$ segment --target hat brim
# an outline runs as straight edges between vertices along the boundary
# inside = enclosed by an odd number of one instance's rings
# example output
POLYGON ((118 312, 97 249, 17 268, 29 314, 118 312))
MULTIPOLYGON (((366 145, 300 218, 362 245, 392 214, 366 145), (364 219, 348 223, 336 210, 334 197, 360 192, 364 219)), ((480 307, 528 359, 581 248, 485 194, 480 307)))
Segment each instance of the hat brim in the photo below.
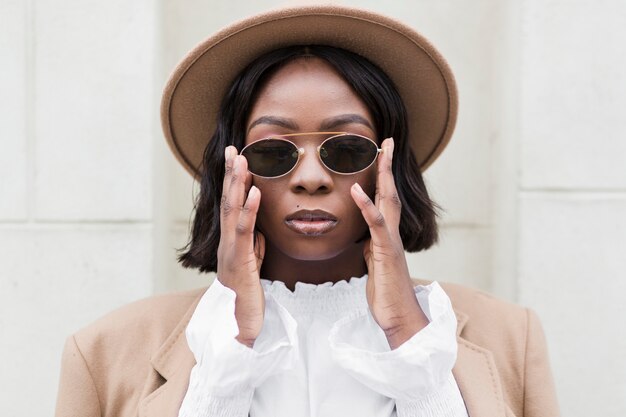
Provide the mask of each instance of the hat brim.
POLYGON ((309 6, 283 9, 258 15, 230 25, 196 46, 173 71, 164 90, 161 106, 161 118, 163 130, 171 149, 179 161, 193 177, 200 179, 203 153, 216 128, 217 116, 222 99, 237 74, 258 56, 276 49, 292 45, 325 45, 347 49, 368 59, 385 72, 394 83, 407 109, 409 129, 408 134, 411 148, 422 171, 432 164, 448 143, 455 126, 458 106, 456 84, 449 66, 437 50, 422 36, 409 27, 395 20, 365 10, 333 6, 309 6))

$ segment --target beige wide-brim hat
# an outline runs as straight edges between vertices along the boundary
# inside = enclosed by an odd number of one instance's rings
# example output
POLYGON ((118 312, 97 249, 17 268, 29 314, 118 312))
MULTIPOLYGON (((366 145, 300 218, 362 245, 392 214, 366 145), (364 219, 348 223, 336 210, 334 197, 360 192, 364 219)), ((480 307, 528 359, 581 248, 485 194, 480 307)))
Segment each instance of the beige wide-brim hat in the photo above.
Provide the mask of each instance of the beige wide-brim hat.
POLYGON ((199 180, 202 169, 203 153, 216 128, 217 116, 222 99, 236 76, 253 60, 266 52, 291 45, 326 45, 346 49, 367 58, 385 72, 394 83, 407 109, 409 129, 408 134, 411 148, 423 172, 439 156, 451 138, 457 115, 457 91, 453 74, 443 57, 425 38, 406 25, 396 20, 365 10, 335 6, 309 6, 288 8, 257 15, 230 25, 199 44, 183 59, 170 76, 163 94, 161 106, 162 126, 169 145, 179 161, 190 174, 199 180))

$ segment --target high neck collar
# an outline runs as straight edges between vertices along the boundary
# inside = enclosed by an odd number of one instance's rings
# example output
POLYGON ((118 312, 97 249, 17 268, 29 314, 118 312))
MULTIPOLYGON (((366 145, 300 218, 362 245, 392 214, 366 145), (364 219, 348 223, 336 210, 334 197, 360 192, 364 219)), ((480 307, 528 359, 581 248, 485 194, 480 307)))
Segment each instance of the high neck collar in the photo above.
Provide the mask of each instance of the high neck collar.
POLYGON ((284 282, 261 279, 263 289, 293 314, 317 314, 321 313, 333 315, 340 314, 360 309, 367 308, 367 302, 365 294, 365 287, 367 280, 367 275, 360 277, 353 277, 348 280, 341 280, 337 282, 327 282, 320 284, 314 284, 302 282, 297 282, 293 291, 287 288, 284 282))

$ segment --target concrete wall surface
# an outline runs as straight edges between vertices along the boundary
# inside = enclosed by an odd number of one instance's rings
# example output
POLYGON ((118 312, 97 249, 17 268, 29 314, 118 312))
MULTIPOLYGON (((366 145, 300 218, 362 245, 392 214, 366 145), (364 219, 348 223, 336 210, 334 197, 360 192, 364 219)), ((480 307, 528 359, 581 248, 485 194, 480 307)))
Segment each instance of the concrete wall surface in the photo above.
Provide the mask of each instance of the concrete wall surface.
MULTIPOLYGON (((332 3, 364 7, 405 21, 430 39, 448 60, 458 79, 460 110, 456 132, 448 148, 424 176, 434 198, 442 207, 440 244, 426 252, 406 255, 413 276, 470 285, 536 310, 546 333, 563 416, 626 416, 626 256, 626 47, 626 3, 619 0, 483 0, 395 1, 351 0, 332 3)), ((159 98, 167 75, 188 50, 213 32, 239 18, 284 5, 310 4, 306 1, 108 0, 0 0, 0 315, 0 401, 0 416, 53 415, 63 343, 67 336, 112 309, 153 294, 207 285, 215 277, 182 268, 176 263, 176 249, 186 244, 193 199, 199 188, 172 157, 159 128, 159 98)))

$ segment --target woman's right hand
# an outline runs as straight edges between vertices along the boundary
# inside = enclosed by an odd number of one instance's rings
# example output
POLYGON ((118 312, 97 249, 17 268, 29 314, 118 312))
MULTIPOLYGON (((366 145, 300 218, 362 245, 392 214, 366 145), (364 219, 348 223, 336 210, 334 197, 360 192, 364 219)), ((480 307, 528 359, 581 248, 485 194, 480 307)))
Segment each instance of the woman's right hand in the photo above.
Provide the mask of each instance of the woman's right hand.
POLYGON ((251 348, 262 329, 265 306, 264 292, 260 280, 260 271, 265 249, 265 239, 261 233, 257 233, 257 241, 255 245, 254 231, 257 213, 260 205, 261 194, 258 188, 251 186, 252 177, 247 168, 247 160, 237 153, 235 146, 228 146, 225 150, 226 165, 220 209, 220 223, 221 233, 217 256, 217 277, 222 284, 236 292, 235 314, 240 334, 235 339, 251 348))

